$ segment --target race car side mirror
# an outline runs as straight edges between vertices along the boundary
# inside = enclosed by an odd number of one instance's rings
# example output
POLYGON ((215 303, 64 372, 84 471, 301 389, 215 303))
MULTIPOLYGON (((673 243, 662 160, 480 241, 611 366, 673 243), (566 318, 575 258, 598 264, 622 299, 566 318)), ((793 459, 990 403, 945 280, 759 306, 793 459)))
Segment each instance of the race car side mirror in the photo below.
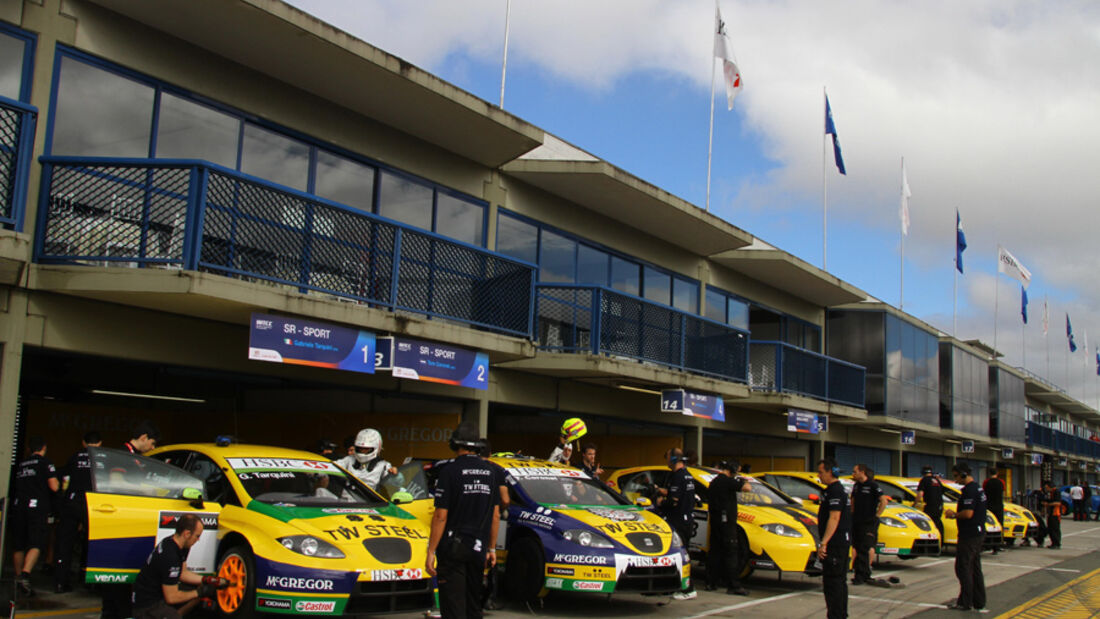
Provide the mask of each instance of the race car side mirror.
POLYGON ((413 502, 414 498, 412 494, 406 491, 400 491, 393 494, 391 501, 396 505, 413 502))
POLYGON ((652 502, 649 498, 642 496, 635 499, 635 505, 643 507, 648 507, 652 506, 652 502))
POLYGON ((815 493, 810 493, 807 499, 815 503, 819 503, 820 501, 820 497, 819 495, 815 493))
POLYGON ((202 509, 204 506, 202 491, 196 488, 184 488, 181 494, 182 498, 189 501, 191 506, 197 509, 202 509))

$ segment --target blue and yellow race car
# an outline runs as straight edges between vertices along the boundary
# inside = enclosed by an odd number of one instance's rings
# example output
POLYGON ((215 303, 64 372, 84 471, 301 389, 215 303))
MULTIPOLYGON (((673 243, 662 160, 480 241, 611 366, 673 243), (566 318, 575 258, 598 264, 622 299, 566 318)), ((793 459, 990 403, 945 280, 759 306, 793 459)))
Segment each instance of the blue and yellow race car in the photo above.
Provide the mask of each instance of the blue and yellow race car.
POLYGON ((183 513, 196 513, 204 523, 204 532, 189 554, 187 564, 194 572, 219 574, 233 584, 217 594, 216 606, 224 617, 252 617, 257 611, 289 614, 332 615, 424 610, 432 607, 432 583, 424 569, 429 531, 421 521, 365 486, 330 461, 307 452, 262 446, 221 443, 171 445, 154 450, 148 458, 113 449, 89 448, 94 462, 93 491, 88 493, 89 539, 87 581, 95 583, 131 583, 156 543, 174 532, 175 523, 183 513))

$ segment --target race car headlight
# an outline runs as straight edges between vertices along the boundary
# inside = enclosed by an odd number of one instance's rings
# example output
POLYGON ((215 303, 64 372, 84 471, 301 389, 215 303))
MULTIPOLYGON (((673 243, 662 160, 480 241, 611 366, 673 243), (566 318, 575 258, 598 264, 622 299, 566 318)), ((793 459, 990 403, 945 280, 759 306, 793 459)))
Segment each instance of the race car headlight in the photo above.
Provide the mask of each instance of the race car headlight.
POLYGON ((683 541, 676 531, 672 531, 672 546, 678 546, 682 548, 684 547, 683 541))
POLYGON ((879 519, 880 523, 887 526, 895 528, 906 528, 906 524, 902 521, 896 518, 888 516, 881 516, 879 519))
POLYGON ((344 558, 345 556, 343 552, 333 545, 325 541, 309 535, 296 535, 279 538, 278 540, 284 547, 293 552, 307 556, 327 558, 344 558))
POLYGON ((568 541, 572 542, 584 547, 603 548, 613 548, 612 543, 599 534, 587 530, 577 529, 570 529, 563 532, 563 538, 568 541))
POLYGON ((778 523, 761 524, 761 528, 771 533, 785 537, 801 537, 804 535, 800 531, 793 527, 778 523))

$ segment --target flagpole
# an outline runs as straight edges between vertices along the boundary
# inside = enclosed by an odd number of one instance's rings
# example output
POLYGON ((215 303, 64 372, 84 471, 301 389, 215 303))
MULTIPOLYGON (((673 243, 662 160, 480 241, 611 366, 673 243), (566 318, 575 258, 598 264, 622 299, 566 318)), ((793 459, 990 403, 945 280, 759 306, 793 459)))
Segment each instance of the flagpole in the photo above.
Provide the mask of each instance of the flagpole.
POLYGON ((502 70, 499 107, 503 109, 505 91, 506 73, 508 45, 510 25, 510 10, 511 0, 507 0, 506 5, 506 15, 503 47, 502 70))
MULTIPOLYGON (((953 262, 955 266, 953 270, 953 331, 952 333, 954 337, 958 338, 957 329, 957 293, 958 259, 958 251, 956 251, 956 256, 953 262)), ((956 236, 957 234, 957 227, 956 229, 956 236)))
POLYGON ((999 274, 995 272, 995 308, 993 330, 993 339, 994 359, 996 359, 997 343, 998 324, 999 296, 999 274))
MULTIPOLYGON (((901 222, 900 245, 900 251, 899 256, 900 260, 899 267, 900 274, 899 279, 900 286, 899 295, 899 309, 904 310, 904 264, 905 232, 905 223, 903 219, 901 222)), ((902 180, 901 191, 901 200, 905 202, 904 171, 904 156, 901 159, 902 180)), ((905 217, 900 212, 898 216, 905 217)))
MULTIPOLYGON (((827 134, 823 132, 823 155, 822 159, 823 165, 823 258, 822 270, 827 270, 827 164, 826 160, 827 152, 827 134)), ((827 94, 826 87, 823 85, 823 96, 824 102, 827 106, 827 94)))
POLYGON ((709 212, 711 185, 711 168, 713 140, 714 110, 715 86, 714 55, 712 52, 710 60, 711 68, 710 111, 708 146, 707 169, 707 180, 705 210, 709 212))
POLYGON ((1047 295, 1044 295, 1044 335, 1046 354, 1046 376, 1047 380, 1051 380, 1050 367, 1049 335, 1049 308, 1047 295))

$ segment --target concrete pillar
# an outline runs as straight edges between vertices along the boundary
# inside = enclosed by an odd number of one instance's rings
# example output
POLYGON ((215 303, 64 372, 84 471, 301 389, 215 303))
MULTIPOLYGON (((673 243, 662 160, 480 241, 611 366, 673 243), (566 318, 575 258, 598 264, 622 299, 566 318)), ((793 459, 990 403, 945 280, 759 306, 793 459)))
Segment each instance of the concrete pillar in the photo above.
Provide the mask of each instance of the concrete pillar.
POLYGON ((479 397, 474 400, 464 402, 463 406, 462 421, 476 423, 478 428, 479 436, 484 437, 488 435, 489 400, 487 394, 483 392, 479 392, 479 397))
POLYGON ((13 449, 17 432, 16 413, 18 406, 24 339, 26 330, 27 300, 27 293, 19 289, 8 289, 3 296, 7 303, 7 312, 0 316, 0 426, 3 430, 1 434, 11 438, 0 442, 0 496, 7 496, 9 492, 9 482, 13 457, 13 449))
POLYGON ((700 465, 704 465, 703 438, 703 428, 697 426, 693 427, 685 428, 684 433, 684 451, 694 451, 696 456, 696 462, 700 465))

